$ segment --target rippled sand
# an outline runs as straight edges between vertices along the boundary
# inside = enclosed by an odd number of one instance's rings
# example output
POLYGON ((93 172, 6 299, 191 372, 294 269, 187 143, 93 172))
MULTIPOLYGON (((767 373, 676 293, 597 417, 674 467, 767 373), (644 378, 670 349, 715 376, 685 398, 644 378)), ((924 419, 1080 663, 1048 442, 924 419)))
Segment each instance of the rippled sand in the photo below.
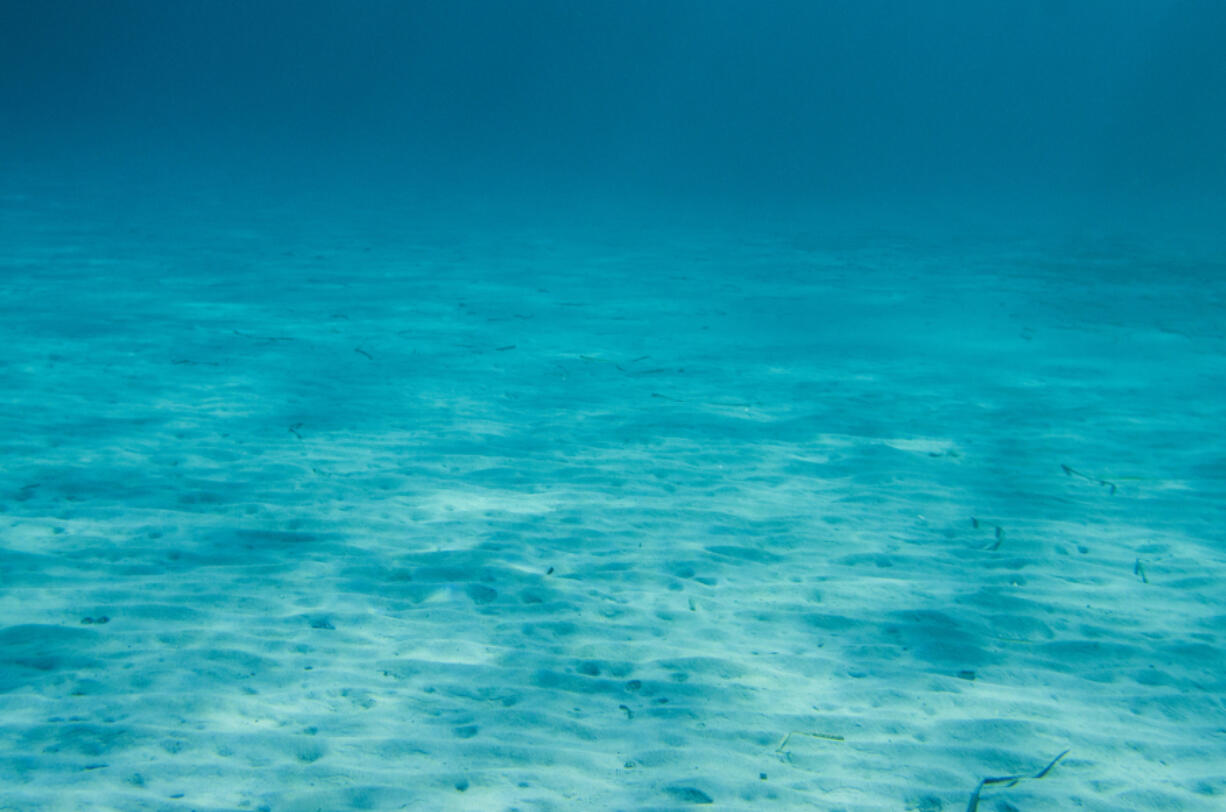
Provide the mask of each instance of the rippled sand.
POLYGON ((307 222, 292 236, 258 223, 226 232, 67 219, 9 200, 9 241, 0 275, 0 810, 374 810, 776 809, 964 811, 984 777, 1025 776, 981 787, 978 809, 1211 810, 1223 803, 1226 464, 1223 264, 1159 251, 1075 250, 1016 241, 965 246, 855 233, 835 244, 793 230, 591 229, 417 227, 364 234, 307 222))

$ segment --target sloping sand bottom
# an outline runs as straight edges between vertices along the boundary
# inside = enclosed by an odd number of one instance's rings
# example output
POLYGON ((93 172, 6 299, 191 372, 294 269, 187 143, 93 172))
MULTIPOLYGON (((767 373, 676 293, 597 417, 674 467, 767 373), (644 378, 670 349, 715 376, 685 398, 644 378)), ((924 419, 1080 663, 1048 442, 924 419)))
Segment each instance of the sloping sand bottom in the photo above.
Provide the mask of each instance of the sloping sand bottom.
POLYGON ((1226 606, 1225 274, 1220 263, 1155 250, 1082 251, 1016 241, 958 248, 867 234, 834 246, 790 232, 733 234, 714 230, 417 229, 362 235, 307 222, 293 238, 267 226, 167 234, 69 218, 8 201, 22 239, 6 247, 0 290, 0 810, 468 810, 683 809, 966 810, 982 778, 1024 776, 981 787, 978 810, 1211 810, 1226 804, 1226 654, 1221 645, 1226 606))

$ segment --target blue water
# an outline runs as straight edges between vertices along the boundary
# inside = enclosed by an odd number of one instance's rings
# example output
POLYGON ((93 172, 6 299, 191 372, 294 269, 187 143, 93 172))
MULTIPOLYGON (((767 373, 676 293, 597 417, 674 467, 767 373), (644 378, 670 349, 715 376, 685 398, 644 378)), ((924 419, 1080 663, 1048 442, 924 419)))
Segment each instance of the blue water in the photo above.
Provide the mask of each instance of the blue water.
POLYGON ((0 1, 0 810, 677 810, 1217 810, 1226 795, 1226 588, 1226 229, 1226 5, 1206 0, 995 2, 476 2, 0 1))

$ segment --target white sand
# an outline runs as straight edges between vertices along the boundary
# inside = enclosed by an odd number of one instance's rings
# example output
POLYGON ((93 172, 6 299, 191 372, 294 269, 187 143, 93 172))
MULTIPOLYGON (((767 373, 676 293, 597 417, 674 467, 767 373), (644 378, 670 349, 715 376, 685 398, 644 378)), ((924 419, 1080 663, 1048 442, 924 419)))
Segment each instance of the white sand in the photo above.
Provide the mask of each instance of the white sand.
POLYGON ((1226 502, 1226 264, 1163 249, 1008 241, 963 245, 851 233, 837 243, 799 230, 465 228, 336 229, 323 222, 235 227, 81 218, 7 197, 0 308, 0 810, 469 810, 678 809, 963 810, 983 777, 1035 774, 1065 749, 1071 752, 1042 778, 984 787, 979 810, 1213 810, 1226 803, 1226 657, 1223 647, 1226 502))

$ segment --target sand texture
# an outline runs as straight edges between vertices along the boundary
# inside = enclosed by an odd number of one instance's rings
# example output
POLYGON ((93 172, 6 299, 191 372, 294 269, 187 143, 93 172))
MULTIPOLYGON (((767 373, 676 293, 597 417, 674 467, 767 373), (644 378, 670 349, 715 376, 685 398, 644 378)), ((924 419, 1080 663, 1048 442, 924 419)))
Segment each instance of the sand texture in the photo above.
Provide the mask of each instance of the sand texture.
POLYGON ((957 810, 1218 810, 1226 803, 1226 548, 1226 265, 1170 250, 1009 242, 931 243, 865 231, 836 242, 779 230, 411 227, 357 233, 308 222, 289 235, 258 222, 226 231, 65 219, 7 199, 0 311, 0 811, 313 812, 317 810, 957 810))

